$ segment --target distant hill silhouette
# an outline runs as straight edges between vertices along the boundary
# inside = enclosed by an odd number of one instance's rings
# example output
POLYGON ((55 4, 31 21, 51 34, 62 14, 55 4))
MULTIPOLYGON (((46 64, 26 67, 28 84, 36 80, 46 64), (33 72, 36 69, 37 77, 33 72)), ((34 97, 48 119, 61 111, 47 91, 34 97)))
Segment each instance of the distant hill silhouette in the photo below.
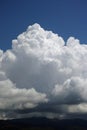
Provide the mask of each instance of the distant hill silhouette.
POLYGON ((54 129, 61 130, 87 130, 87 120, 77 119, 65 119, 61 120, 55 119, 39 118, 23 118, 25 119, 21 119, 5 120, 0 120, 0 130, 56 130, 54 129))

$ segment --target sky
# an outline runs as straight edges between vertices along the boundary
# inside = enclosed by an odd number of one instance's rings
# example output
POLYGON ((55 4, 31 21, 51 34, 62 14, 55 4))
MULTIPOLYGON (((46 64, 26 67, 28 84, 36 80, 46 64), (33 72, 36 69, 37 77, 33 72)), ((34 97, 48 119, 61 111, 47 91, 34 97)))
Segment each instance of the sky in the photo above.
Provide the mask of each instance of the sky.
POLYGON ((0 6, 0 24, 1 28, 0 33, 1 37, 0 52, 0 119, 9 119, 29 117, 46 117, 52 119, 56 118, 60 119, 73 118, 87 118, 87 53, 86 34, 86 1, 77 0, 77 2, 71 0, 61 1, 56 0, 50 1, 43 1, 35 0, 37 1, 29 0, 19 1, 5 0, 7 1, 2 0, 0 6))
POLYGON ((67 37, 73 36, 79 39, 82 44, 85 43, 87 43, 87 36, 86 38, 87 30, 87 1, 85 0, 20 0, 0 0, 0 48, 4 50, 11 48, 11 43, 12 39, 14 39, 22 32, 26 30, 27 26, 31 25, 35 23, 39 23, 42 27, 48 30, 52 30, 53 32, 58 34, 63 37, 65 41, 69 38, 67 37))

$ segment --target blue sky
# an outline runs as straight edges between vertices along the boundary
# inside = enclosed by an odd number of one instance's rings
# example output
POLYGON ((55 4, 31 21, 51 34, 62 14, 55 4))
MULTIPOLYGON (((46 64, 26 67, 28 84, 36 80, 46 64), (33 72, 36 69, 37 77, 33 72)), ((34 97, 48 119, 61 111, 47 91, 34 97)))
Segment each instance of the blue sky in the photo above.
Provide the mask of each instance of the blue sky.
POLYGON ((11 48, 11 43, 12 39, 14 39, 21 33, 26 30, 27 26, 35 23, 39 23, 44 29, 51 30, 55 33, 57 33, 64 38, 65 42, 69 36, 74 36, 74 37, 79 39, 81 43, 87 43, 87 0, 0 0, 0 48, 4 50, 11 48))

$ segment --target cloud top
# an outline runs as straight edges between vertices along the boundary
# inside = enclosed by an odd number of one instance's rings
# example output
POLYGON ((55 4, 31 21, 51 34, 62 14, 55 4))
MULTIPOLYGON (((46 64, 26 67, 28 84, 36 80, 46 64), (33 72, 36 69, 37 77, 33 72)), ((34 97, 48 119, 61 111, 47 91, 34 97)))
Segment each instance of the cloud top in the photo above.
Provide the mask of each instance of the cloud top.
POLYGON ((57 118, 63 117, 62 118, 69 116, 69 114, 81 113, 86 113, 87 109, 83 107, 87 106, 87 99, 86 95, 87 91, 87 55, 87 45, 83 44, 80 44, 79 40, 74 38, 75 37, 70 37, 67 41, 67 43, 65 43, 62 37, 61 37, 57 34, 55 34, 51 31, 47 31, 42 28, 41 28, 39 24, 35 24, 33 25, 28 27, 26 31, 21 34, 14 40, 12 40, 12 48, 4 52, 0 49, 0 118, 16 118, 25 116, 41 116, 44 114, 47 117, 52 118, 56 117, 57 118), (26 114, 26 108, 27 110, 27 115, 26 114), (20 114, 22 111, 24 113, 20 114), (18 112, 15 111, 19 111, 19 113, 18 112), (15 117, 14 115, 15 112, 15 117))

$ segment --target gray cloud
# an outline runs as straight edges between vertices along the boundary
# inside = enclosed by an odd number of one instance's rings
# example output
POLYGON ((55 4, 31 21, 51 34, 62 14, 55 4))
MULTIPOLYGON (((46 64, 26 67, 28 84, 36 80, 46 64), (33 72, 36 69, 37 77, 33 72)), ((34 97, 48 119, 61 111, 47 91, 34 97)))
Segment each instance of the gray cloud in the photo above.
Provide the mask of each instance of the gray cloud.
POLYGON ((58 118, 62 118, 66 117, 66 115, 72 114, 74 115, 78 113, 87 113, 87 108, 86 110, 87 103, 87 99, 86 95, 87 91, 86 85, 87 87, 87 45, 83 44, 80 44, 79 40, 74 38, 75 37, 70 37, 67 41, 67 43, 64 42, 63 38, 54 33, 50 31, 46 31, 42 28, 41 28, 39 24, 35 24, 33 25, 28 27, 28 29, 17 37, 17 39, 13 40, 12 43, 12 48, 4 52, 0 49, 0 118, 14 118, 30 116, 42 116, 44 112, 44 116, 51 118, 58 117, 58 118))

